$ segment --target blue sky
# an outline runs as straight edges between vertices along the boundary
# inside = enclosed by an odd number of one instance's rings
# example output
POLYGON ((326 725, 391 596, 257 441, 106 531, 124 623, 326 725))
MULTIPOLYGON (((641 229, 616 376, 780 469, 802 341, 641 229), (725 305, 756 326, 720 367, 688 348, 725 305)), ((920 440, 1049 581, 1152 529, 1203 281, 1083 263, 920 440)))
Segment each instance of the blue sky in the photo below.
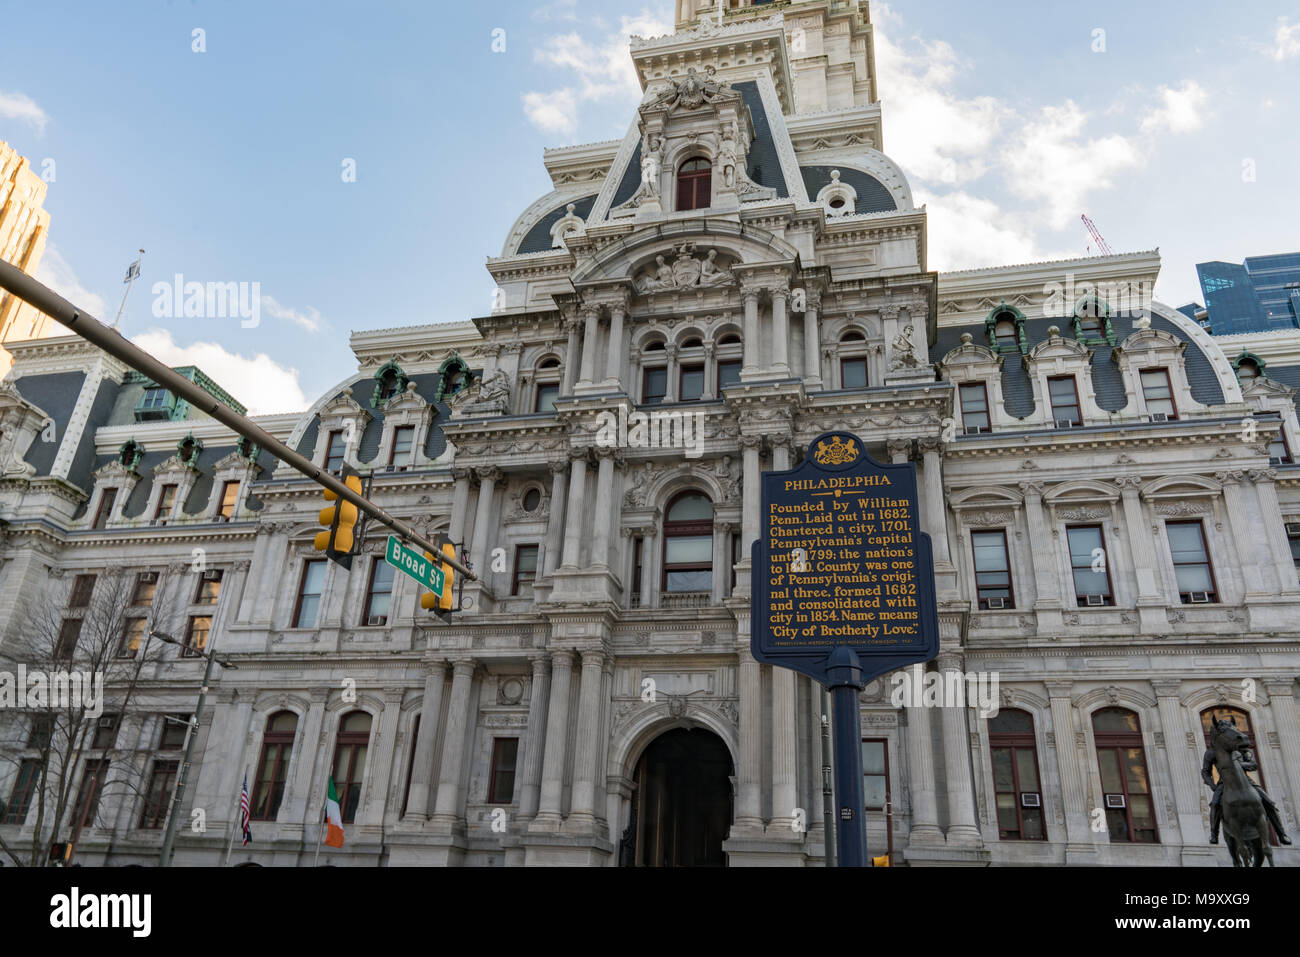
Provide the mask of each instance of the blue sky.
MULTIPOLYGON (((655 35, 671 30, 672 0, 554 0, 542 3, 274 2, 1 3, 0 136, 53 176, 46 202, 53 223, 42 278, 110 320, 120 301, 122 273, 140 246, 148 252, 121 326, 173 364, 195 361, 256 412, 300 408, 355 367, 345 344, 350 330, 468 319, 489 311, 493 284, 484 268, 520 212, 550 188, 540 157, 544 147, 619 138, 626 132, 639 97, 626 51, 627 33, 655 35), (179 273, 187 280, 260 283, 262 322, 157 317, 150 286, 179 273), (355 160, 356 182, 343 182, 347 160, 355 160), (194 29, 202 29, 204 52, 194 52, 194 29), (504 52, 493 49, 497 29, 504 31, 504 52)), ((1078 214, 1092 215, 1116 252, 1160 248, 1166 260, 1157 296, 1176 305, 1198 296, 1194 263, 1300 249, 1300 177, 1294 176, 1300 149, 1300 3, 1254 0, 1245 9, 1202 1, 974 4, 967 0, 874 3, 886 151, 901 163, 930 212, 930 267, 943 270, 1083 255, 1088 242, 1078 214)))

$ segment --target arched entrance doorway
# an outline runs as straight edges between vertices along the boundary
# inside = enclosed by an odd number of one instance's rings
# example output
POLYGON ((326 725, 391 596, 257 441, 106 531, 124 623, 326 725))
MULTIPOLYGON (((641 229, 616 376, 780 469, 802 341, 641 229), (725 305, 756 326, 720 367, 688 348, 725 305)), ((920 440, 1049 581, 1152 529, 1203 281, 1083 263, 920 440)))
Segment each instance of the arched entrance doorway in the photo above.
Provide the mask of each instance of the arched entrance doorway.
POLYGON ((637 763, 634 778, 637 783, 629 828, 630 846, 625 846, 622 861, 625 865, 671 867, 726 866, 726 856, 722 847, 732 820, 732 758, 723 740, 706 729, 676 729, 665 732, 648 745, 637 763))

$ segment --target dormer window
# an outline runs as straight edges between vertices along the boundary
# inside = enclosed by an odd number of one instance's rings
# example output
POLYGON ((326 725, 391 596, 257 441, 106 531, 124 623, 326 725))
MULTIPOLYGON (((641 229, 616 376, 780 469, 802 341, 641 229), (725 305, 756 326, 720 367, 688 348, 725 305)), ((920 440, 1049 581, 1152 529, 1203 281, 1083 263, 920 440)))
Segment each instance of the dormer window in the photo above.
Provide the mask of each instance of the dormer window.
POLYGON ((712 180, 712 169, 710 161, 703 158, 693 158, 683 163, 679 170, 677 178, 677 211, 685 211, 710 208, 711 204, 712 180))
POLYGON ((998 321, 995 328, 995 336, 1000 349, 1010 351, 1018 347, 1018 339, 1014 322, 1009 319, 1003 319, 998 321))
POLYGON ((143 455, 145 449, 140 444, 133 439, 124 443, 119 452, 119 461, 123 467, 130 471, 135 471, 136 467, 143 455))
POLYGON ((136 421, 145 421, 166 420, 170 419, 175 408, 175 401, 168 390, 157 386, 150 386, 144 390, 143 394, 135 410, 136 421))
POLYGON ((371 403, 372 407, 380 407, 389 400, 403 393, 407 389, 408 378, 394 360, 390 360, 376 372, 374 377, 376 384, 371 403))
POLYGON ((985 321, 986 338, 989 346, 995 353, 1010 354, 1017 352, 1027 352, 1027 347, 1022 347, 1025 337, 1025 329, 1026 317, 1017 309, 1004 301, 988 315, 985 321))
POLYGON ((1100 344, 1104 342, 1115 345, 1115 336, 1110 316, 1111 312, 1109 304, 1096 295, 1089 295, 1076 305, 1072 321, 1075 339, 1086 344, 1100 344))
POLYGON ((1245 386, 1259 378, 1260 372, 1259 368, 1255 361, 1250 359, 1245 359, 1240 362, 1237 368, 1238 380, 1245 386))

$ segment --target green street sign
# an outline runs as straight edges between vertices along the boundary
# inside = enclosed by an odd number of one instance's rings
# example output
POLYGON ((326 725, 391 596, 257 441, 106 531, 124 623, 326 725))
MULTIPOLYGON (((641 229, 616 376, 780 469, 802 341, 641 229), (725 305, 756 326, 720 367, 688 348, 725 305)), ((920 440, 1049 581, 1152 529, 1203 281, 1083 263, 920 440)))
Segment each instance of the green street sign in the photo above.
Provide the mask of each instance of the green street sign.
POLYGON ((445 577, 440 562, 432 561, 424 556, 423 552, 405 547, 395 535, 388 536, 385 558, 388 563, 425 586, 429 591, 440 594, 443 590, 445 577))

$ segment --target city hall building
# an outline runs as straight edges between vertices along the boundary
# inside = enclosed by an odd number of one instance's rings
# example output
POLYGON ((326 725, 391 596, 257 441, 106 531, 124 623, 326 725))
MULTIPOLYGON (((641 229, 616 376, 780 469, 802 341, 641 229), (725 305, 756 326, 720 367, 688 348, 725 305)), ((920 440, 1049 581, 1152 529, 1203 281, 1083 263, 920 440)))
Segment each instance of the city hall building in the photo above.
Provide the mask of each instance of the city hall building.
MULTIPOLYGON (((78 860, 115 865, 156 862, 180 748, 172 717, 193 713, 207 647, 239 667, 215 670, 177 840, 178 864, 313 865, 330 778, 341 802, 346 843, 318 850, 328 865, 820 865, 823 861, 820 689, 806 678, 750 657, 750 547, 760 533, 760 474, 794 467, 813 438, 833 428, 857 434, 877 462, 916 464, 924 530, 932 535, 942 646, 929 671, 948 693, 901 702, 894 678, 874 680, 860 697, 868 848, 900 865, 1227 865, 1227 850, 1209 845, 1209 791, 1199 776, 1210 714, 1233 715, 1254 741, 1262 781, 1294 833, 1300 801, 1300 470, 1296 467, 1300 334, 1214 339, 1193 319, 1148 297, 1162 264, 1155 251, 937 275, 927 267, 927 217, 884 145, 867 2, 678 3, 676 33, 630 42, 645 95, 622 139, 546 152, 553 189, 521 214, 488 267, 500 291, 490 316, 354 334, 357 369, 302 414, 259 419, 267 430, 326 468, 356 467, 375 502, 422 530, 460 543, 476 571, 446 623, 419 608, 419 585, 383 561, 387 530, 369 522, 348 570, 314 551, 320 488, 75 336, 11 344, 15 367, 0 392, 0 670, 12 669, 33 595, 60 617, 66 654, 103 594, 126 591, 116 656, 142 659, 131 705, 114 713, 114 689, 73 774, 63 836, 79 821, 78 860), (251 792, 253 843, 229 850, 243 778, 251 792), (155 628, 185 645, 140 651, 155 628), (103 770, 103 787, 86 787, 89 766, 103 770)), ((36 824, 37 721, 0 712, 0 837, 19 847, 36 824)), ((190 368, 182 372, 223 400, 223 385, 190 368)), ((1300 864, 1296 850, 1276 847, 1278 865, 1300 864)))

